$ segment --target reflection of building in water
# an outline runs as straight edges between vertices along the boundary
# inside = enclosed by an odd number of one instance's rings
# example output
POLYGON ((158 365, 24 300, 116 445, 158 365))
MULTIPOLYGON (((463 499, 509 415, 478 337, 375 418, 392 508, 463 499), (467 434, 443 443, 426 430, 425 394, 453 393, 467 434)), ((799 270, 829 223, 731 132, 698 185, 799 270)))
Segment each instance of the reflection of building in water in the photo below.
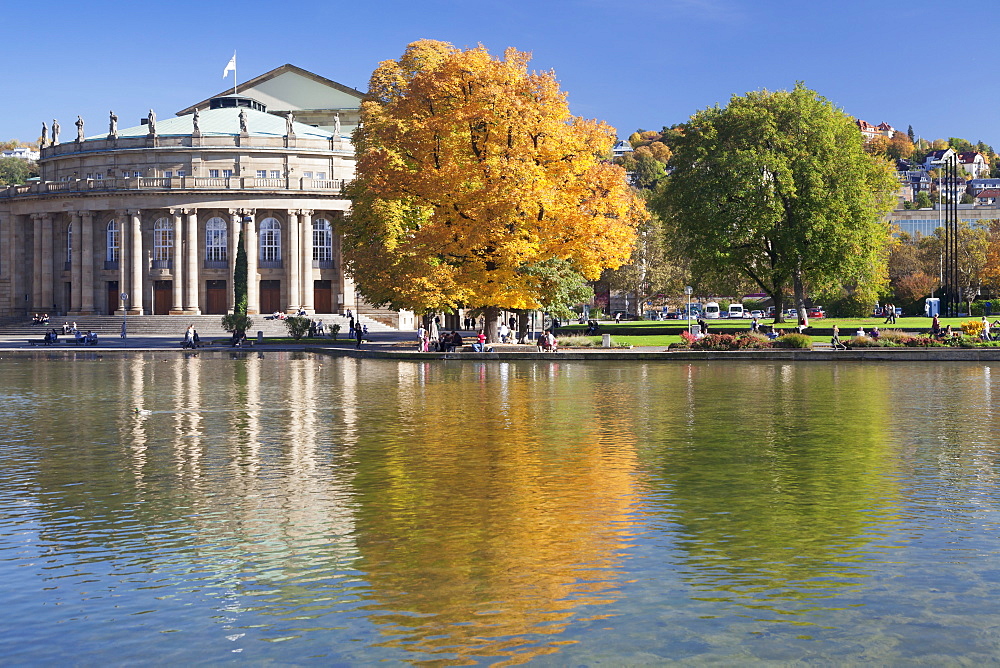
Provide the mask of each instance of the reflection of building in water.
POLYGON ((507 656, 515 663, 559 651, 559 635, 574 622, 608 613, 600 607, 621 597, 618 565, 635 527, 635 434, 621 425, 619 398, 554 364, 525 365, 483 364, 454 366, 399 363, 395 396, 380 397, 379 406, 397 406, 398 415, 380 415, 380 421, 393 421, 396 438, 388 439, 381 434, 361 435, 362 451, 378 440, 382 457, 359 462, 358 484, 358 544, 363 558, 358 564, 372 586, 372 620, 381 626, 387 645, 448 661, 507 656), (539 398, 544 395, 566 399, 555 403, 539 398))
POLYGON ((119 395, 130 396, 144 413, 124 415, 121 420, 123 453, 131 460, 136 490, 144 488, 144 514, 169 516, 177 523, 179 508, 191 538, 184 558, 214 572, 219 581, 228 583, 230 607, 234 596, 255 593, 262 585, 274 592, 266 614, 280 614, 298 605, 312 604, 317 615, 324 614, 331 583, 314 575, 348 569, 356 555, 349 469, 327 467, 341 432, 354 426, 340 423, 341 413, 329 411, 330 400, 321 366, 310 360, 291 360, 280 354, 269 354, 266 360, 251 354, 234 361, 204 354, 153 361, 141 358, 124 363, 119 395))

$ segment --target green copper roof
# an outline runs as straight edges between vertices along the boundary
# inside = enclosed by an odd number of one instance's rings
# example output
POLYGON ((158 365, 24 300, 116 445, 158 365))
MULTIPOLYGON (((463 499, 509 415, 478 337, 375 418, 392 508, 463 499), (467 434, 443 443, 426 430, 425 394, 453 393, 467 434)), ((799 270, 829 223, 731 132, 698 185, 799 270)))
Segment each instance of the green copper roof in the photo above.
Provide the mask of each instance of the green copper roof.
MULTIPOLYGON (((246 111, 248 135, 252 137, 283 137, 286 133, 286 120, 282 117, 246 108, 220 108, 200 111, 199 126, 202 136, 238 136, 240 132, 239 111, 246 111)), ((193 113, 177 117, 168 117, 156 120, 156 132, 158 136, 190 136, 193 132, 193 113)), ((297 137, 312 139, 328 139, 336 135, 319 128, 293 121, 293 130, 297 137)), ((150 133, 146 124, 118 130, 119 138, 145 137, 150 133)), ((106 134, 87 137, 87 141, 108 139, 106 134)))

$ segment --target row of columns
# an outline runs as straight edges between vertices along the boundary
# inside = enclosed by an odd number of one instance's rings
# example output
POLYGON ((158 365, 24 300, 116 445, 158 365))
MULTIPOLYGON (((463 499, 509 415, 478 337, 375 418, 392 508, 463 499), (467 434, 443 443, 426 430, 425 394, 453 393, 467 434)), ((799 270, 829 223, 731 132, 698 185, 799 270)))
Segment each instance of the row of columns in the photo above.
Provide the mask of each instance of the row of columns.
MULTIPOLYGON (((169 210, 173 226, 171 314, 200 314, 199 290, 202 273, 199 269, 198 251, 200 242, 197 208, 175 208, 169 210)), ((285 269, 288 313, 303 309, 310 313, 314 311, 312 210, 288 210, 286 222, 282 227, 282 240, 287 246, 285 269)), ((119 291, 129 294, 128 313, 138 315, 145 313, 144 304, 151 304, 154 297, 144 241, 142 216, 140 210, 119 210, 113 217, 118 224, 119 270, 119 291)), ((75 211, 70 213, 72 241, 70 313, 79 315, 94 314, 95 274, 94 234, 95 222, 92 211, 75 211)), ((231 209, 228 234, 227 308, 232 311, 235 305, 232 287, 238 245, 241 229, 248 262, 248 301, 253 313, 259 303, 257 222, 253 219, 254 209, 231 209)), ((34 247, 32 275, 33 311, 48 311, 50 305, 55 306, 54 282, 53 213, 32 214, 34 247)))

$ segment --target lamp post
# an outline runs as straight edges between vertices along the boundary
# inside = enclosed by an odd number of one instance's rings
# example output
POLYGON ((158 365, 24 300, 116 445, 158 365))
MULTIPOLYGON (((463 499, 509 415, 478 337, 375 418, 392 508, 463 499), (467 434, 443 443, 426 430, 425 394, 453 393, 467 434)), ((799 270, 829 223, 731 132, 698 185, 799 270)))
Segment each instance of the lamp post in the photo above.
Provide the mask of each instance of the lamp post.
POLYGON ((693 292, 693 288, 690 286, 685 286, 685 293, 687 297, 687 325, 688 333, 691 334, 691 296, 693 292))
POLYGON ((121 337, 127 347, 127 320, 128 302, 129 296, 127 292, 122 292, 120 296, 122 303, 123 322, 121 332, 121 337))

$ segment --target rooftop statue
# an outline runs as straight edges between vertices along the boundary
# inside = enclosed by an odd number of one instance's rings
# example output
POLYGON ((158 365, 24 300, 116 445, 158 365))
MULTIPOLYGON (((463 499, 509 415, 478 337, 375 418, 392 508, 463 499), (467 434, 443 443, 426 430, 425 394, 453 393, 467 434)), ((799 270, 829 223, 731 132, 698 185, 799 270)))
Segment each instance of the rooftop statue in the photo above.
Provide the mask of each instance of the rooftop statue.
POLYGON ((193 134, 200 134, 200 111, 196 108, 193 113, 192 119, 193 129, 193 134))
POLYGON ((118 118, 113 111, 109 111, 109 138, 117 138, 118 134, 117 127, 118 118))
POLYGON ((59 138, 60 127, 57 120, 53 118, 52 127, 52 145, 58 144, 59 138))
POLYGON ((248 134, 247 114, 245 109, 241 109, 239 114, 239 118, 240 130, 241 134, 248 134))
POLYGON ((84 139, 84 122, 81 116, 79 114, 75 123, 77 130, 77 134, 76 141, 81 143, 84 139))
POLYGON ((44 148, 47 144, 48 140, 48 128, 45 122, 42 122, 41 137, 40 144, 40 148, 44 148))
POLYGON ((150 109, 147 117, 148 123, 148 131, 149 135, 156 135, 156 126, 155 128, 156 120, 156 116, 154 110, 150 109))

